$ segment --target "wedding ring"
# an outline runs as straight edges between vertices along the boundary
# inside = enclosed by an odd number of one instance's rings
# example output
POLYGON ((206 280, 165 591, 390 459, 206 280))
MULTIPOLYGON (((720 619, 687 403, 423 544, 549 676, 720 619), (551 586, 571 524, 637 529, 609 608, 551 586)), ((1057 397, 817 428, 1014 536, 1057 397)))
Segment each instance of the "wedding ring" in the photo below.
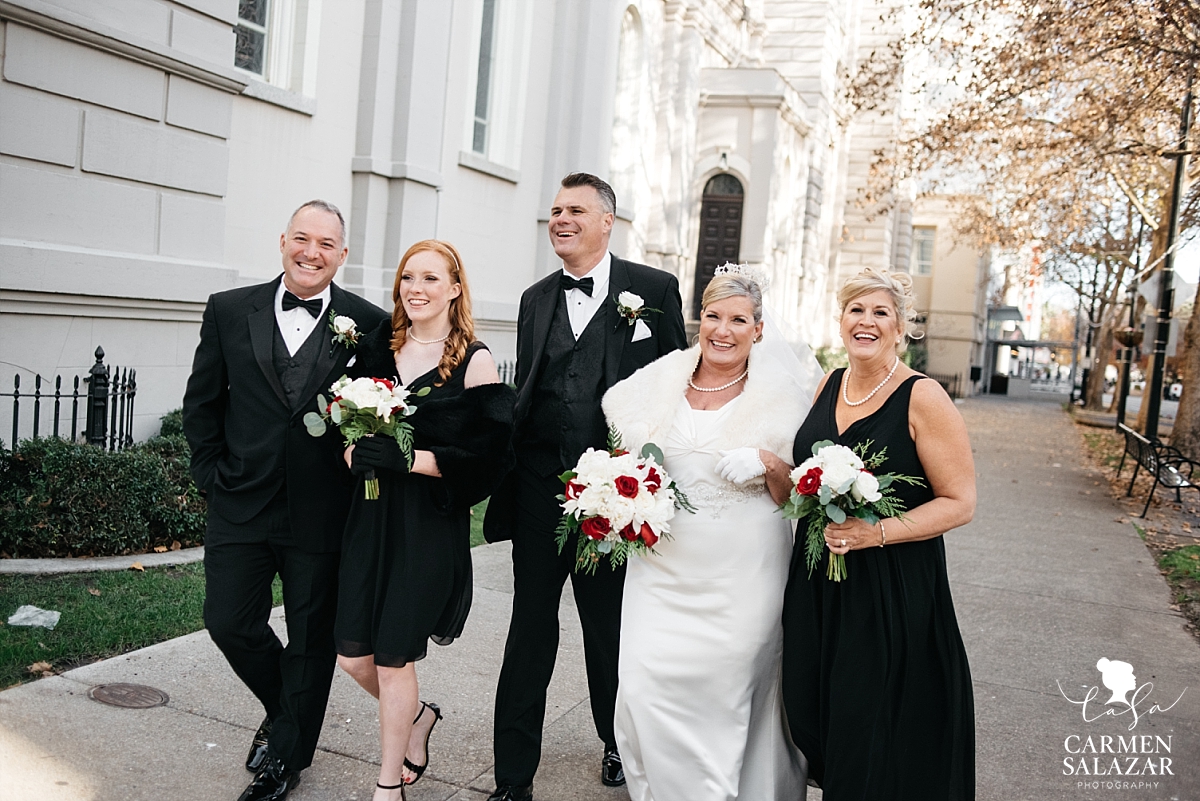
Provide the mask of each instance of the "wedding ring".
POLYGON ((840 542, 842 547, 845 547, 847 543, 846 539, 842 538, 840 542))

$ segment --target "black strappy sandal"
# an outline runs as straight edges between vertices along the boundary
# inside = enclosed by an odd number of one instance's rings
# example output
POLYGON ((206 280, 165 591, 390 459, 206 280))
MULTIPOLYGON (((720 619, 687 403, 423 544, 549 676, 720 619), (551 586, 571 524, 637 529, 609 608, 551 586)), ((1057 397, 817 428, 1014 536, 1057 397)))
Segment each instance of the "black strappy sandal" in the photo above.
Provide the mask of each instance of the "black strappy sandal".
POLYGON ((422 776, 429 764, 429 742, 433 729, 443 717, 438 704, 422 702, 422 707, 414 721, 414 726, 421 718, 427 708, 435 714, 435 719, 426 733, 424 747, 425 753, 425 764, 419 766, 414 764, 406 757, 403 763, 405 768, 415 774, 415 778, 406 785, 413 786, 422 776))
POLYGON ((394 785, 387 786, 377 783, 376 786, 380 789, 388 790, 401 789, 401 800, 406 801, 405 784, 404 782, 394 785))

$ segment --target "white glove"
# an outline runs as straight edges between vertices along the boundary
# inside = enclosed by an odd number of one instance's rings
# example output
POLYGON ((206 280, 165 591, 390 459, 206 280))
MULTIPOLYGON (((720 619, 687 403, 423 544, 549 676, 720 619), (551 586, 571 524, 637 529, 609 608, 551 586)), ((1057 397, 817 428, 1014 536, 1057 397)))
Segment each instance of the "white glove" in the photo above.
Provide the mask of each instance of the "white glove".
POLYGON ((732 450, 719 451, 722 457, 715 467, 716 471, 725 480, 739 485, 765 474, 766 469, 759 456, 759 451, 755 448, 746 447, 732 450))

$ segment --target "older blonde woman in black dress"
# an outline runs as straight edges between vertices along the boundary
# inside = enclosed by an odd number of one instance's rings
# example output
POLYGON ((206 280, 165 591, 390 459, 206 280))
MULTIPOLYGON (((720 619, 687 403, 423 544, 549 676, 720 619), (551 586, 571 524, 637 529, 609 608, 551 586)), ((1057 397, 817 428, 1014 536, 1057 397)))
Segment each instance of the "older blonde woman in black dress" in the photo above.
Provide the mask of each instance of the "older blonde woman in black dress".
MULTIPOLYGON (((910 276, 870 268, 849 279, 839 292, 841 336, 849 358, 849 368, 832 371, 823 379, 811 411, 796 436, 793 455, 796 464, 809 456, 814 442, 826 440, 852 447, 868 442, 871 453, 887 448, 883 471, 924 477, 925 486, 897 486, 907 510, 902 518, 889 518, 873 525, 854 517, 825 529, 827 550, 844 555, 848 577, 838 584, 827 579, 824 563, 810 574, 805 564, 803 536, 796 541, 784 608, 784 699, 793 739, 809 760, 809 775, 823 787, 825 801, 974 799, 974 721, 971 676, 951 599, 942 535, 972 520, 975 504, 974 466, 965 423, 941 386, 900 362, 913 312, 910 276)), ((778 500, 788 491, 786 473, 778 468, 769 479, 778 500)))

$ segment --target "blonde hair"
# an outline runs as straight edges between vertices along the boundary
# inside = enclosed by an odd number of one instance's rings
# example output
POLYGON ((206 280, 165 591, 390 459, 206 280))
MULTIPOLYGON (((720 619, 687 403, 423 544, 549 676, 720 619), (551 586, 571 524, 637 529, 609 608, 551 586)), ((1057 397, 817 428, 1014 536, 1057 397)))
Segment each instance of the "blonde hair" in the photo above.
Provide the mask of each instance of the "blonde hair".
POLYGON ((429 239, 417 242, 408 249, 400 261, 395 278, 392 296, 394 304, 392 315, 393 336, 390 344, 393 352, 398 352, 406 341, 408 329, 411 323, 400 300, 400 291, 404 269, 408 261, 417 253, 432 252, 439 254, 444 259, 451 284, 460 284, 460 295, 450 301, 449 312, 451 331, 444 345, 443 354, 437 368, 439 376, 438 386, 444 384, 453 370, 461 364, 471 343, 475 341, 473 317, 469 290, 461 259, 457 251, 450 243, 438 240, 429 239))
POLYGON ((864 295, 877 291, 887 292, 891 298, 900 325, 902 337, 897 347, 897 353, 903 353, 906 349, 909 340, 923 339, 923 334, 918 331, 916 325, 915 299, 912 289, 912 278, 908 273, 872 267, 868 267, 847 279, 838 291, 839 317, 843 314, 847 305, 852 301, 864 295))
POLYGON ((745 297, 752 302, 754 320, 756 324, 763 320, 763 308, 762 293, 758 283, 745 275, 730 273, 719 273, 713 277, 705 289, 701 301, 702 309, 714 303, 733 297, 745 297))

